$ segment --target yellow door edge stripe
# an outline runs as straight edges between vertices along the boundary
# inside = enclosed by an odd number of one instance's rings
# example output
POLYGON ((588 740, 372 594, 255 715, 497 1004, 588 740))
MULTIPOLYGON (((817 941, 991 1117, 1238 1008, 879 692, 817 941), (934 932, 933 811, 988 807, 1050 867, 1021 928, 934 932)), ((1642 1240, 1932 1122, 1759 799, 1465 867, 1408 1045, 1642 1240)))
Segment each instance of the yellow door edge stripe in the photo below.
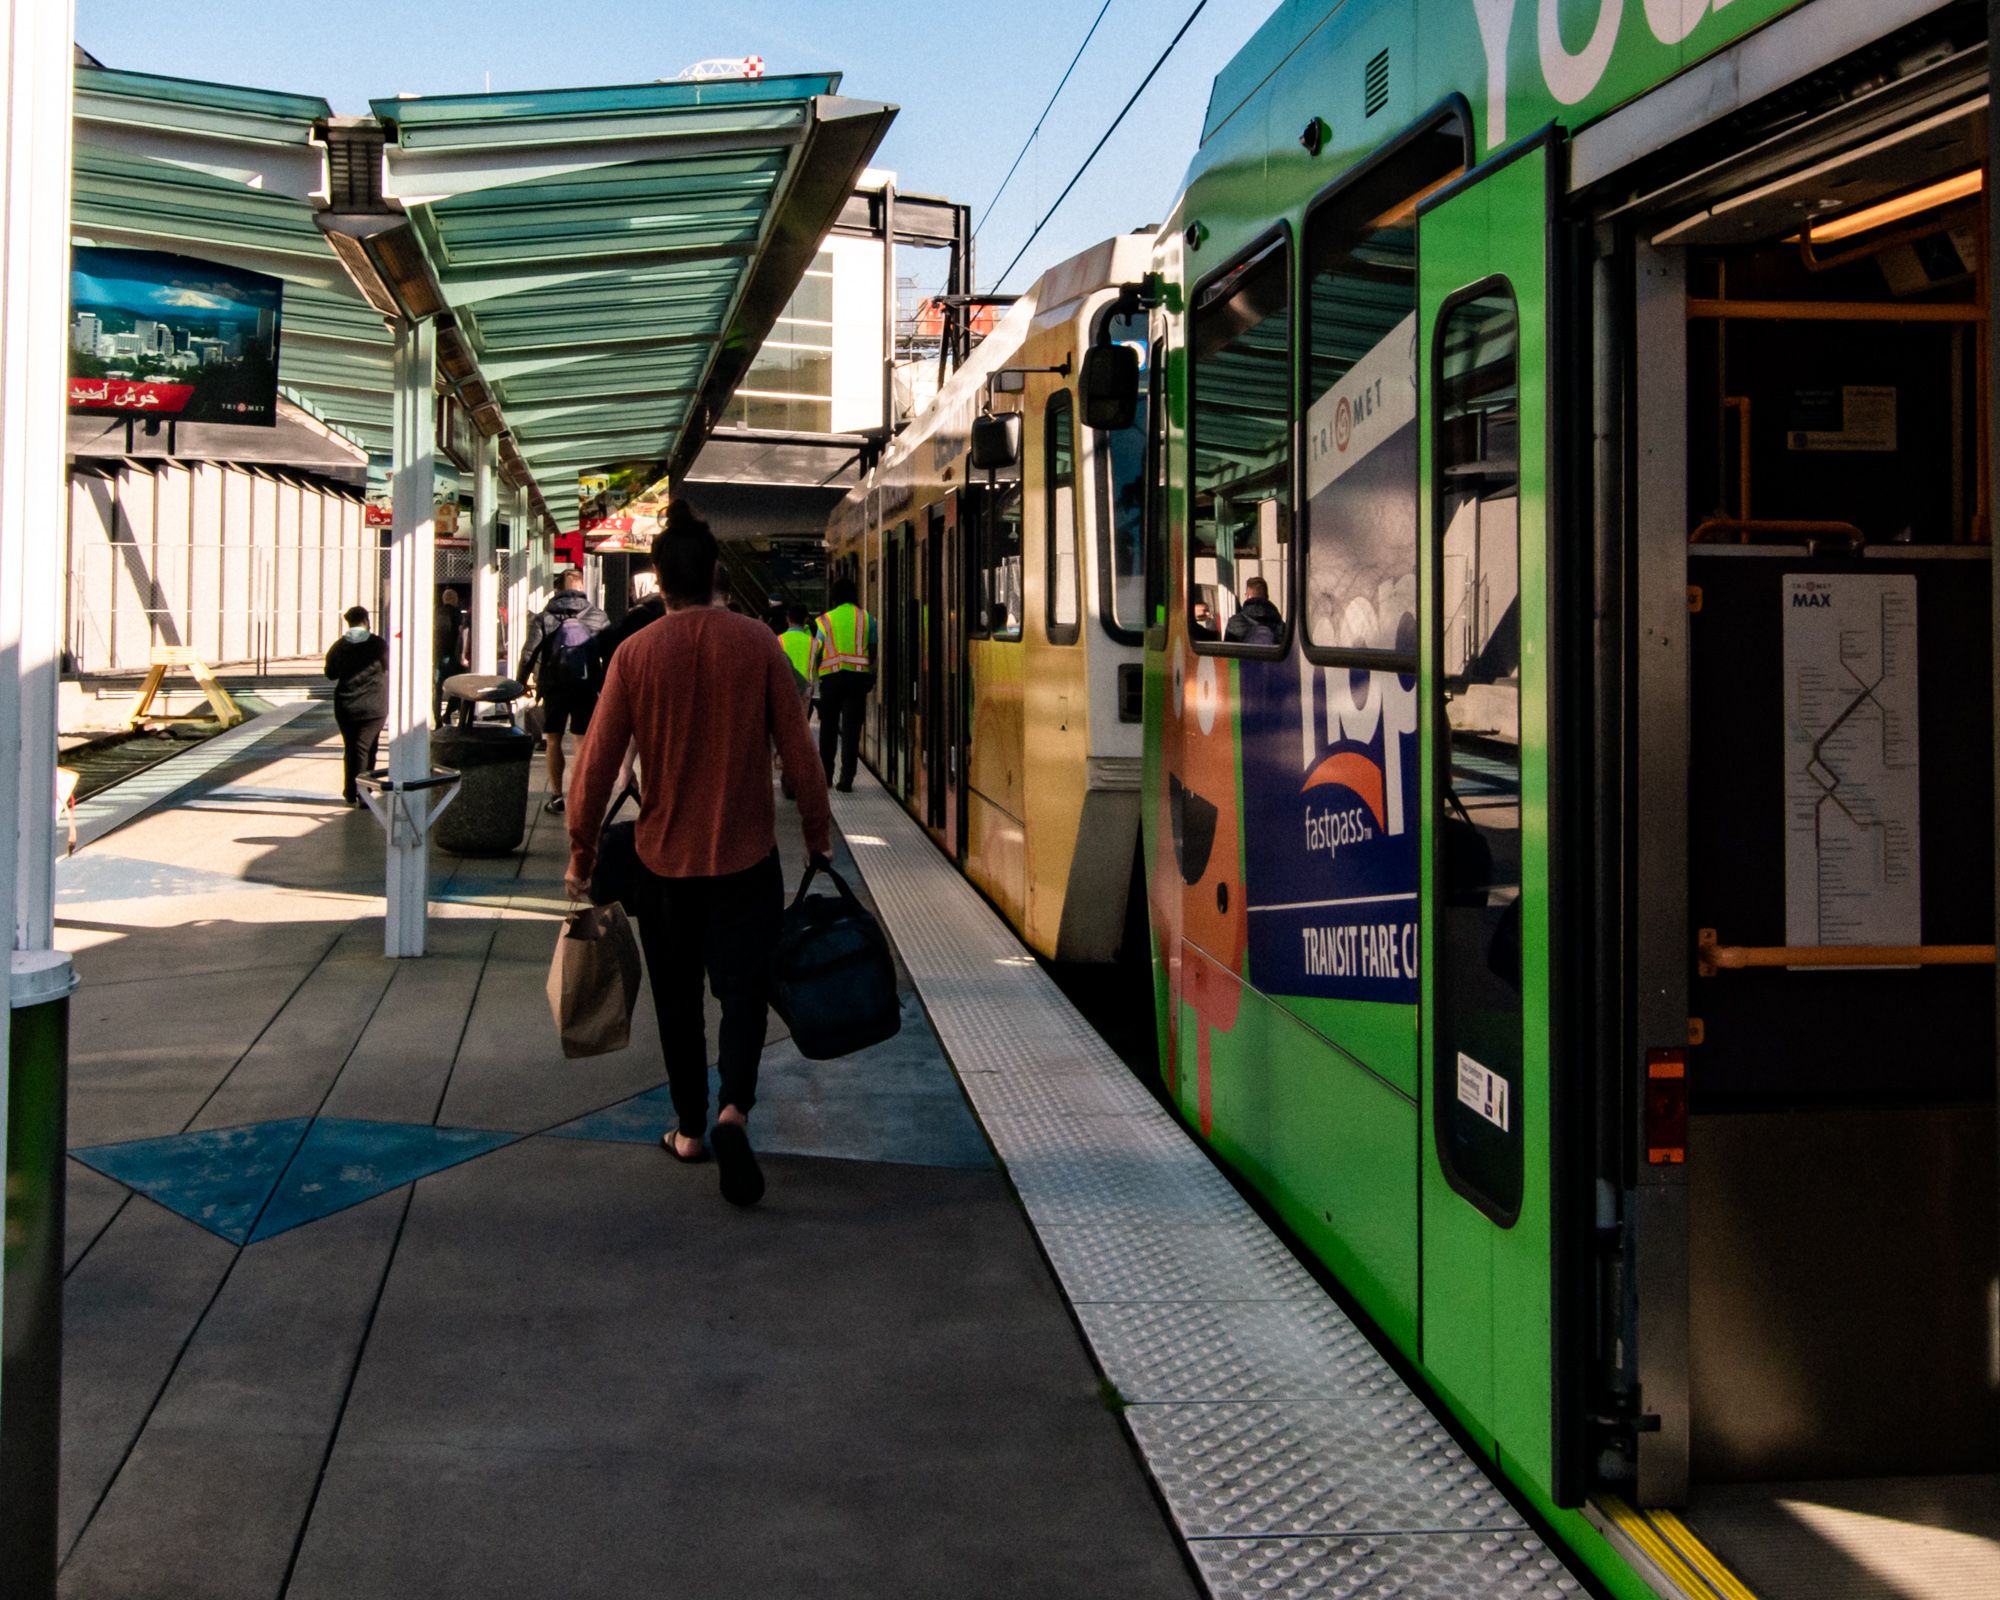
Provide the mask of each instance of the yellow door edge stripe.
POLYGON ((1674 1512, 1655 1509, 1647 1514, 1654 1525, 1675 1548, 1699 1572, 1724 1600, 1757 1600, 1755 1593, 1736 1576, 1674 1512))
POLYGON ((1712 1585, 1663 1537, 1648 1517, 1616 1497, 1600 1496, 1593 1501, 1611 1525, 1611 1530, 1654 1567, 1663 1579, 1674 1586, 1686 1600, 1722 1600, 1712 1585))

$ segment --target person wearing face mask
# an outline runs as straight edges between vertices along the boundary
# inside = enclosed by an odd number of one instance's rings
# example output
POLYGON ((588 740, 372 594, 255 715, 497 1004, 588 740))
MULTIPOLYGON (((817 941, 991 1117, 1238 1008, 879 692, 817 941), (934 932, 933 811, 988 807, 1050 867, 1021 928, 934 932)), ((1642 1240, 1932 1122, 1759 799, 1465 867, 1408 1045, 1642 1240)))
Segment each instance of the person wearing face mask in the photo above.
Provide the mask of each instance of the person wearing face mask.
POLYGON ((361 803, 356 787, 356 776, 375 767, 380 737, 388 712, 388 647, 386 641, 370 631, 368 610, 356 605, 343 614, 348 629, 328 650, 324 674, 335 683, 334 714, 343 742, 343 800, 352 807, 361 803))

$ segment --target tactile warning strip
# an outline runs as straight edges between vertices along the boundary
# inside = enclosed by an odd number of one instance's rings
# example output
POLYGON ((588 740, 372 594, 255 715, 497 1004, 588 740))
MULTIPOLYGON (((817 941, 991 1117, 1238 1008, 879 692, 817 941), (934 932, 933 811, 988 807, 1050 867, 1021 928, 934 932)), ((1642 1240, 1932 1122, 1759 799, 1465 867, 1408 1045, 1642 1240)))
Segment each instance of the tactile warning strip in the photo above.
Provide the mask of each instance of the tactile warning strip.
POLYGON ((836 815, 943 1044, 1038 1234, 1101 1367, 1126 1403, 1127 1423, 1212 1595, 1398 1597, 1420 1600, 1578 1595, 1581 1586, 1173 1119, 1143 1089, 972 888, 882 790, 864 777, 854 793, 836 797, 836 815))

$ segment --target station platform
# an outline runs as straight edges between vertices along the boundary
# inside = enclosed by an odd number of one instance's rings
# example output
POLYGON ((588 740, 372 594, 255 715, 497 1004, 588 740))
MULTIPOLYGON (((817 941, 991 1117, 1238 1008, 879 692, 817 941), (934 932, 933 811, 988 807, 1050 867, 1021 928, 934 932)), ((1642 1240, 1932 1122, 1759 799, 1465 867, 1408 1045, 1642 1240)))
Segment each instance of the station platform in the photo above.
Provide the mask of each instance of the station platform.
MULTIPOLYGON (((501 861, 435 859, 430 956, 398 963, 381 958, 381 830, 338 803, 339 749, 324 708, 273 715, 156 770, 141 815, 109 814, 58 876, 59 941, 75 954, 65 1348, 62 1594, 81 1600, 244 1597, 1273 1595, 1556 1596, 1582 1587, 900 810, 868 781, 837 801, 841 861, 881 914, 905 969, 903 1034, 850 1060, 807 1064, 773 1021, 752 1131, 771 1189, 747 1214, 719 1201, 713 1166, 680 1167, 658 1145, 668 1117, 650 1001, 641 1001, 628 1051, 565 1062, 544 997, 567 843, 537 809, 525 850, 501 861)), ((780 814, 789 876, 799 866, 796 824, 780 814)))

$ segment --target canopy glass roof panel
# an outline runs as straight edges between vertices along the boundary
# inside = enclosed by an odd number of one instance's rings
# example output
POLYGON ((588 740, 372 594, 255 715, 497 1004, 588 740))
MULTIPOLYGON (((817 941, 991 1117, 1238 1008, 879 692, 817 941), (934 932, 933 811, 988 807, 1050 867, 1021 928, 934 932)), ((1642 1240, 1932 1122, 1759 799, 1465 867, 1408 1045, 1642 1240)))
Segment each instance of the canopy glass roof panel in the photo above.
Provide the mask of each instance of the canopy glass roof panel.
POLYGON ((573 520, 578 469, 655 460, 662 472, 684 468, 807 266, 892 119, 895 108, 839 98, 837 73, 374 101, 380 132, 345 148, 380 166, 378 182, 340 188, 325 143, 343 131, 324 99, 79 66, 73 235, 78 242, 171 251, 270 273, 287 281, 278 375, 285 392, 378 455, 389 448, 391 345, 379 283, 363 295, 350 241, 407 228, 473 370, 472 378, 496 404, 484 420, 509 432, 551 514, 573 520), (334 251, 315 214, 337 210, 349 266, 334 251))

